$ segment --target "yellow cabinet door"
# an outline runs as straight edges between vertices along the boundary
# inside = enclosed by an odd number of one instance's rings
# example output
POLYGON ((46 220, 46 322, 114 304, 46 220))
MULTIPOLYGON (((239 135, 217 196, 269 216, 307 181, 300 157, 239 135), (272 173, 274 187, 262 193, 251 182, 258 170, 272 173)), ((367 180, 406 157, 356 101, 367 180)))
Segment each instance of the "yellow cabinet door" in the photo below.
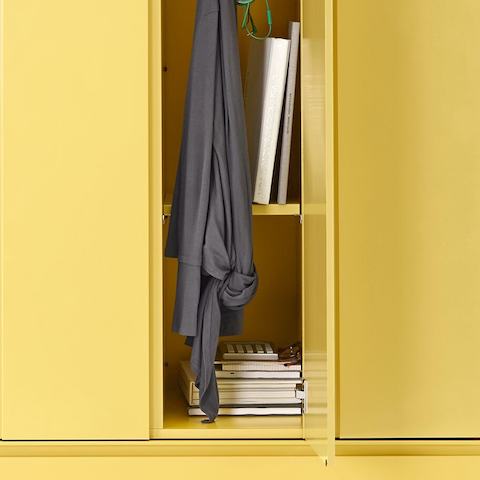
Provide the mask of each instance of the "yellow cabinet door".
POLYGON ((3 439, 127 439, 148 437, 148 106, 148 0, 2 0, 1 257, 1 400, 1 431, 3 439))
POLYGON ((307 381, 306 409, 304 421, 305 437, 319 455, 327 458, 334 456, 334 426, 335 416, 334 394, 334 282, 333 163, 333 0, 303 0, 301 11, 302 38, 301 57, 302 139, 302 214, 303 254, 302 258, 303 282, 304 374, 307 381))
POLYGON ((339 433, 341 437, 478 437, 480 433, 480 364, 478 360, 480 337, 480 57, 480 3, 476 0, 403 0, 399 2, 380 0, 336 0, 338 151, 339 390, 340 394, 339 433))

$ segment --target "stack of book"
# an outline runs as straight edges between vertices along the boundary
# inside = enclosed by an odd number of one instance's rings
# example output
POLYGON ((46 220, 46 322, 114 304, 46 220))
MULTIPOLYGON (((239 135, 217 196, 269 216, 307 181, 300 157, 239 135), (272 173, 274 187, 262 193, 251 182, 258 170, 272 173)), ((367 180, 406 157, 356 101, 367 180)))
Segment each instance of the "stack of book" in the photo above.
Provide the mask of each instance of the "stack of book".
POLYGON ((271 200, 280 204, 286 204, 290 159, 293 118, 298 60, 300 29, 300 22, 289 22, 289 39, 269 38, 264 41, 251 40, 246 76, 245 95, 245 109, 249 152, 253 189, 253 202, 267 205, 271 200))
MULTIPOLYGON (((219 415, 300 415, 302 411, 302 401, 298 394, 303 382, 300 364, 289 365, 279 360, 277 354, 270 343, 264 342, 231 342, 221 345, 219 360, 215 362, 220 405, 219 415)), ((204 415, 199 406, 199 391, 195 384, 195 378, 188 361, 181 362, 180 386, 189 405, 188 410, 188 415, 204 415)))

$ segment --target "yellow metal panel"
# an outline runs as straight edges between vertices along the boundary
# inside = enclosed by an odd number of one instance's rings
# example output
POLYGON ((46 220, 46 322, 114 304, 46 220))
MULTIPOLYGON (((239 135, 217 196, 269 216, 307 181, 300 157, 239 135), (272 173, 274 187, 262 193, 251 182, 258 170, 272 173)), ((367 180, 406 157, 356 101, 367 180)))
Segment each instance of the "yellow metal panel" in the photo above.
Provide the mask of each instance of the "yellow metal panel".
MULTIPOLYGON (((217 438, 208 440, 192 439, 168 439, 144 441, 56 441, 15 442, 5 441, 0 442, 0 458, 11 457, 88 457, 92 456, 103 457, 213 457, 257 457, 268 456, 277 457, 282 456, 297 457, 297 463, 303 457, 318 456, 307 441, 302 440, 266 439, 232 439, 218 436, 217 438)), ((335 447, 337 456, 369 457, 382 456, 454 456, 458 457, 477 456, 480 460, 480 440, 436 440, 336 440, 335 447)), ((166 429, 162 432, 177 434, 179 430, 166 429)), ((337 458, 335 462, 343 460, 337 458)), ((333 463, 328 461, 329 467, 333 463)))
POLYGON ((333 125, 331 119, 333 100, 331 92, 332 83, 331 42, 332 6, 330 1, 302 0, 302 28, 301 67, 303 167, 302 172, 303 254, 302 258, 303 276, 304 375, 308 382, 308 399, 304 425, 306 438, 312 442, 320 455, 332 455, 334 435, 333 423, 334 413, 333 390, 334 371, 333 352, 334 341, 332 300, 333 296, 333 255, 332 246, 333 202, 332 178, 333 173, 332 140, 333 125))
MULTIPOLYGON (((266 456, 279 457, 283 456, 296 457, 298 463, 301 459, 297 457, 319 457, 306 440, 266 439, 233 439, 219 436, 213 439, 206 440, 188 438, 178 439, 165 438, 160 440, 138 441, 53 441, 18 442, 0 441, 0 458, 11 457, 123 457, 220 457, 261 457, 266 456)), ((444 440, 432 439, 430 440, 336 440, 335 445, 336 456, 335 463, 343 461, 337 457, 413 456, 429 456, 433 457, 452 456, 458 457, 473 456, 480 458, 480 440, 444 440)), ((164 433, 178 434, 179 430, 159 429, 164 433)), ((328 465, 333 465, 329 460, 328 465)))
POLYGON ((335 465, 325 468, 316 457, 297 458, 287 455, 280 457, 267 455, 251 457, 200 457, 192 456, 181 458, 175 455, 149 458, 135 457, 124 458, 117 456, 77 458, 55 458, 13 457, 0 459, 0 475, 11 480, 62 480, 67 478, 71 480, 129 480, 133 478, 141 478, 145 480, 155 480, 162 476, 185 480, 193 477, 199 480, 215 478, 228 478, 232 480, 242 480, 253 472, 259 477, 284 478, 290 471, 303 480, 406 480, 449 480, 453 478, 459 478, 463 480, 477 480, 480 473, 480 457, 381 457, 344 457, 338 458, 335 465))
POLYGON ((82 480, 87 477, 93 480, 126 480, 139 475, 146 480, 157 479, 159 470, 163 475, 174 476, 182 480, 194 476, 200 480, 212 478, 212 467, 219 476, 240 480, 253 471, 259 475, 280 477, 287 472, 294 470, 299 478, 310 480, 321 478, 327 480, 383 480, 387 478, 391 480, 423 480, 427 479, 447 480, 456 476, 465 480, 477 479, 480 469, 480 458, 466 457, 461 459, 450 457, 441 458, 437 457, 378 457, 366 458, 344 457, 339 459, 335 467, 323 468, 315 458, 297 459, 286 456, 280 459, 275 457, 237 458, 199 458, 191 457, 184 459, 180 470, 178 457, 173 456, 165 458, 71 458, 51 459, 33 458, 8 458, 0 460, 0 473, 11 480, 26 480, 34 477, 39 480, 63 479, 82 480))
POLYGON ((162 211, 163 207, 162 158, 162 48, 162 22, 163 4, 162 0, 149 0, 150 4, 150 164, 150 437, 155 437, 154 428, 163 425, 163 237, 162 211))
POLYGON ((421 456, 425 455, 434 456, 480 456, 480 441, 471 439, 464 440, 456 439, 417 439, 407 440, 403 439, 393 440, 336 440, 336 455, 361 456, 373 456, 406 455, 421 456))
POLYGON ((141 478, 147 480, 153 480, 162 477, 186 480, 193 478, 200 480, 227 478, 234 480, 242 480, 253 472, 259 477, 268 478, 280 478, 289 472, 295 472, 296 476, 305 480, 320 479, 329 472, 317 457, 307 457, 300 459, 288 454, 282 457, 272 457, 267 454, 263 456, 247 457, 221 457, 213 456, 201 458, 190 456, 181 458, 173 455, 168 457, 138 458, 133 457, 127 458, 116 457, 96 458, 8 458, 0 459, 0 473, 2 477, 11 480, 62 480, 67 478, 71 480, 83 480, 87 478, 94 480, 129 480, 133 478, 141 478))
POLYGON ((281 457, 285 456, 296 457, 318 457, 312 449, 304 440, 262 439, 231 440, 233 439, 224 439, 203 440, 189 439, 177 440, 173 439, 126 441, 52 441, 18 442, 0 441, 0 458, 11 457, 28 457, 32 456, 43 457, 88 457, 92 456, 111 457, 190 457, 261 457, 268 456, 281 457))
POLYGON ((3 0, 2 137, 2 293, 2 434, 4 439, 115 439, 148 437, 148 14, 148 0, 84 0, 72 3, 61 0, 3 0))
POLYGON ((163 429, 155 429, 152 433, 152 438, 162 439, 184 438, 193 439, 303 439, 302 416, 222 416, 218 417, 214 423, 208 424, 201 423, 201 417, 191 416, 186 415, 186 402, 177 384, 173 384, 166 388, 164 408, 164 420, 163 429))
MULTIPOLYGON (((265 205, 255 204, 252 205, 252 215, 273 215, 277 216, 281 215, 294 216, 300 216, 300 204, 296 203, 289 203, 287 204, 269 204, 265 205)), ((163 207, 163 213, 166 217, 171 215, 171 203, 165 203, 163 207)))
POLYGON ((342 437, 478 437, 480 430, 480 371, 478 360, 480 332, 480 143, 480 58, 478 54, 480 3, 475 0, 440 2, 436 0, 404 0, 398 3, 379 0, 337 0, 339 244, 340 398, 340 433, 342 437))

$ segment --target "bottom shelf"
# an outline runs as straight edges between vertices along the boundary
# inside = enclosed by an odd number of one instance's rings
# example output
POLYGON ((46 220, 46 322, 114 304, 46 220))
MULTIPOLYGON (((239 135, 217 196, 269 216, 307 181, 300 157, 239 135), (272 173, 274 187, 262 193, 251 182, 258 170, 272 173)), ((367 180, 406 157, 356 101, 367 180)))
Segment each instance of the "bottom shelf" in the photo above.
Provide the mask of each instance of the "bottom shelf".
POLYGON ((202 417, 190 417, 187 413, 187 405, 177 385, 173 385, 165 391, 164 410, 164 429, 153 429, 152 436, 157 439, 265 439, 303 439, 303 416, 253 416, 249 417, 229 416, 218 417, 213 424, 201 424, 202 417))

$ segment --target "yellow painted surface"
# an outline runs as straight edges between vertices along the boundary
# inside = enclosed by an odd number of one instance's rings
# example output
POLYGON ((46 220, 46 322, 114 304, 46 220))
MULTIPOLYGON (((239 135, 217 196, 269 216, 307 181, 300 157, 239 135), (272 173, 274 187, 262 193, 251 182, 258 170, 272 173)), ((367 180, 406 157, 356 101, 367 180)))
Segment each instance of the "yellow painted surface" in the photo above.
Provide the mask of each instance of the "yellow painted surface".
POLYGON ((83 0, 74 4, 60 0, 3 0, 2 39, 3 49, 2 146, 2 242, 1 261, 2 435, 4 439, 148 438, 148 24, 148 2, 144 0, 83 0))
POLYGON ((323 464, 318 458, 300 459, 291 456, 277 457, 262 456, 258 457, 211 457, 197 458, 193 457, 181 458, 173 456, 162 458, 28 458, 12 458, 0 459, 0 473, 2 477, 11 480, 26 480, 32 478, 40 480, 63 480, 67 478, 73 480, 88 478, 92 480, 119 480, 135 478, 145 479, 174 478, 181 480, 200 479, 211 479, 231 478, 232 480, 243 479, 248 475, 254 475, 265 478, 272 476, 278 479, 291 472, 303 479, 308 480, 321 478, 321 472, 326 470, 323 464))
MULTIPOLYGON (((0 441, 0 457, 124 457, 200 457, 208 456, 213 457, 249 457, 268 456, 277 457, 286 456, 307 457, 318 456, 315 446, 309 440, 277 438, 260 435, 253 441, 253 434, 258 434, 261 425, 249 430, 252 436, 248 436, 247 425, 239 425, 240 419, 230 419, 228 428, 217 428, 216 434, 211 429, 211 439, 198 439, 198 429, 183 428, 165 429, 158 429, 158 435, 165 435, 163 439, 128 441, 27 441, 0 441), (244 438, 226 440, 229 429, 238 435, 237 429, 246 434, 244 438), (182 436, 182 430, 193 437, 182 436)), ((457 457, 471 456, 480 458, 480 440, 444 440, 436 439, 420 440, 336 440, 334 445, 337 458, 329 457, 329 466, 335 465, 338 460, 344 457, 414 456, 457 457)), ((266 428, 265 433, 272 433, 274 429, 266 428)), ((292 432, 292 428, 286 427, 286 433, 292 432)), ((181 421, 186 428, 186 422, 183 418, 181 421)))
POLYGON ((325 8, 326 2, 315 0, 303 0, 302 6, 301 90, 302 94, 302 129, 303 163, 302 174, 303 250, 302 254, 303 282, 302 296, 303 304, 303 320, 304 376, 308 381, 308 404, 304 422, 306 438, 312 442, 320 455, 332 454, 334 431, 330 427, 334 411, 333 396, 328 397, 332 386, 329 380, 329 373, 333 373, 333 352, 326 349, 333 346, 333 316, 327 317, 327 236, 327 211, 330 219, 330 198, 327 198, 326 165, 332 160, 327 153, 326 132, 328 128, 333 130, 333 125, 326 122, 326 33, 326 14, 330 10, 325 8), (327 205, 327 210, 317 207, 327 205))
MULTIPOLYGON (((28 0, 4 0, 9 9, 5 20, 7 40, 6 75, 6 150, 2 164, 5 171, 4 242, 7 261, 14 253, 14 274, 6 266, 5 311, 2 319, 4 439, 130 439, 151 437, 160 438, 304 438, 303 417, 221 418, 213 425, 201 425, 198 418, 189 418, 175 383, 177 363, 190 355, 183 338, 170 332, 176 269, 173 261, 162 261, 162 213, 169 214, 169 203, 162 204, 172 190, 178 154, 184 94, 195 2, 179 5, 170 1, 126 2, 119 8, 108 0, 95 7, 87 0, 71 20, 71 6, 49 0, 41 7, 28 0), (17 19, 27 11, 31 35, 38 35, 33 57, 17 19), (13 222, 13 199, 25 201, 19 223, 13 222), (38 77, 22 77, 26 69, 38 69, 38 77), (40 27, 60 18, 46 35, 40 27), (19 273, 32 275, 20 287, 19 273), (88 40, 79 35, 88 26, 88 40), (34 232, 36 243, 25 242, 34 232), (34 143, 19 142, 22 138, 35 139, 34 143), (169 17, 162 30, 162 14, 169 17), (23 297, 35 301, 20 305, 23 297), (163 62, 167 68, 162 80, 161 69, 163 62), (22 97, 26 85, 28 97, 22 97)), ((306 200, 300 203, 300 114, 295 117, 290 199, 287 205, 254 206, 254 246, 261 287, 253 303, 247 308, 244 338, 266 338, 281 346, 302 339, 302 326, 307 325, 313 340, 305 344, 309 353, 308 369, 312 388, 308 422, 311 439, 320 440, 325 453, 325 318, 319 324, 314 308, 325 308, 325 278, 315 276, 325 263, 325 246, 316 253, 315 234, 324 244, 326 205, 324 188, 318 196, 314 180, 323 178, 325 158, 316 156, 319 89, 324 88, 324 79, 317 76, 315 56, 322 48, 314 21, 319 19, 315 3, 307 2, 310 25, 307 33, 306 94, 303 98, 309 122, 306 168, 309 173, 306 200), (302 325, 302 259, 306 259, 306 279, 311 293, 306 322, 302 325), (302 256, 302 233, 308 237, 308 256, 302 256), (300 209, 309 217, 305 227, 300 226, 300 209)), ((288 20, 299 19, 300 2, 273 1, 276 35, 287 36, 288 20)), ((240 51, 244 67, 249 40, 240 32, 240 51)), ((264 12, 256 6, 256 19, 264 12)))
MULTIPOLYGON (((292 165, 290 175, 289 203, 285 205, 254 205, 254 253, 259 279, 259 290, 253 302, 246 308, 244 335, 239 338, 271 340, 281 347, 302 338, 301 319, 301 302, 300 277, 301 239, 299 182, 300 162, 300 112, 295 116, 292 165)), ((303 438, 302 417, 274 418, 219 418, 214 426, 201 424, 199 418, 188 418, 185 403, 178 393, 177 378, 179 361, 189 359, 190 348, 185 346, 183 337, 171 331, 175 294, 177 265, 175 260, 162 258, 158 251, 157 261, 164 262, 163 275, 163 313, 164 317, 163 334, 163 348, 165 394, 163 404, 157 401, 153 405, 153 411, 164 409, 163 424, 158 413, 152 424, 151 437, 159 438, 303 438)), ((180 3, 173 0, 163 0, 162 63, 164 67, 163 84, 163 214, 167 217, 163 232, 165 241, 169 222, 168 217, 171 211, 171 201, 179 153, 183 121, 184 101, 190 60, 196 1, 186 0, 180 3)), ((274 35, 288 36, 288 20, 299 19, 299 1, 272 0, 271 4, 274 20, 274 35)), ((244 75, 250 41, 243 32, 239 32, 239 41, 242 70, 244 75)), ((259 31, 265 28, 265 6, 257 2, 252 8, 259 31)), ((160 375, 155 375, 155 390, 161 380, 160 375)), ((158 332, 160 328, 156 319, 153 331, 158 332)))
POLYGON ((102 457, 180 457, 184 458, 193 457, 281 457, 285 456, 296 457, 318 457, 305 440, 268 439, 219 441, 218 439, 203 440, 181 439, 163 439, 162 440, 132 441, 51 441, 19 442, 0 442, 0 458, 11 457, 89 457, 93 456, 102 457))
MULTIPOLYGON (((301 338, 301 323, 299 286, 301 275, 299 261, 301 250, 299 217, 291 216, 258 216, 253 219, 254 245, 254 252, 259 279, 259 287, 255 298, 245 309, 244 331, 242 336, 233 338, 254 339, 269 339, 279 346, 285 346, 301 338), (271 242, 272 235, 281 241, 271 242)), ((179 389, 177 381, 179 361, 189 359, 191 348, 185 345, 184 337, 172 332, 171 327, 175 294, 177 263, 172 259, 164 259, 164 313, 165 323, 164 338, 165 412, 164 427, 171 431, 164 434, 156 430, 153 435, 158 438, 164 438, 169 436, 193 438, 229 438, 282 437, 282 430, 285 426, 289 430, 283 434, 283 438, 302 438, 303 434, 300 416, 286 419, 269 417, 253 419, 243 418, 217 418, 218 425, 213 426, 201 424, 198 419, 189 419, 186 413, 186 403, 178 396, 179 389), (183 431, 169 433, 176 428, 183 431), (233 427, 238 428, 237 433, 233 427)), ((168 221, 165 226, 165 237, 168 226, 168 221)))
MULTIPOLYGON (((179 438, 168 438, 145 441, 52 441, 16 442, 4 441, 0 442, 0 458, 11 457, 128 457, 220 457, 281 457, 285 456, 306 457, 319 457, 313 446, 308 440, 273 438, 259 438, 254 440, 247 436, 243 439, 229 439, 221 442, 224 437, 212 435, 211 439, 180 438, 181 429, 167 429, 161 432, 175 435, 179 438)), ((331 466, 347 457, 376 457, 395 456, 410 457, 415 456, 446 457, 451 456, 462 457, 468 456, 480 458, 480 440, 447 440, 431 439, 429 440, 336 440, 335 444, 336 458, 330 457, 327 465, 331 466)), ((232 419, 231 428, 236 420, 232 419)), ((248 431, 241 425, 243 432, 248 431)), ((227 433, 227 429, 223 429, 223 433, 227 433)))
POLYGON ((154 437, 152 429, 163 424, 163 362, 163 234, 162 214, 163 210, 162 151, 163 144, 162 131, 162 43, 162 21, 163 15, 162 0, 149 0, 150 8, 150 50, 150 153, 150 296, 150 437, 154 437))
MULTIPOLYGON (((252 213, 254 216, 261 215, 273 215, 277 216, 282 215, 290 216, 294 215, 299 216, 300 214, 300 203, 289 203, 287 204, 269 204, 265 205, 255 204, 252 205, 252 213)), ((165 203, 163 207, 163 213, 166 217, 171 215, 171 203, 165 203)))
POLYGON ((387 456, 391 455, 414 456, 480 456, 480 441, 472 439, 465 440, 455 439, 418 439, 404 440, 401 439, 397 440, 336 440, 336 455, 343 456, 387 456))
POLYGON ((155 429, 152 433, 152 438, 161 438, 173 439, 177 438, 200 439, 303 439, 302 416, 254 416, 248 417, 230 416, 218 417, 213 424, 201 424, 202 417, 189 417, 186 413, 187 404, 177 385, 169 385, 165 392, 165 404, 163 429, 155 429))
MULTIPOLYGON (((480 430, 480 370, 478 366, 480 299, 480 143, 478 132, 480 121, 480 58, 478 54, 480 3, 474 0, 439 2, 435 0, 406 0, 394 3, 381 0, 337 0, 337 17, 339 272, 339 336, 340 436, 345 437, 478 437, 480 430)), ((456 471, 456 478, 466 478, 456 471)))
POLYGON ((464 480, 476 480, 480 473, 480 457, 343 457, 338 459, 334 466, 324 467, 321 461, 315 458, 273 457, 219 457, 199 458, 193 457, 182 458, 172 457, 132 458, 105 457, 75 458, 0 458, 0 475, 11 480, 27 480, 33 478, 37 480, 82 480, 86 478, 93 480, 128 480, 132 478, 151 479, 158 479, 160 475, 168 478, 173 477, 180 480, 228 478, 239 480, 253 474, 265 478, 284 478, 291 474, 298 478, 309 480, 447 480, 458 478, 464 480))

